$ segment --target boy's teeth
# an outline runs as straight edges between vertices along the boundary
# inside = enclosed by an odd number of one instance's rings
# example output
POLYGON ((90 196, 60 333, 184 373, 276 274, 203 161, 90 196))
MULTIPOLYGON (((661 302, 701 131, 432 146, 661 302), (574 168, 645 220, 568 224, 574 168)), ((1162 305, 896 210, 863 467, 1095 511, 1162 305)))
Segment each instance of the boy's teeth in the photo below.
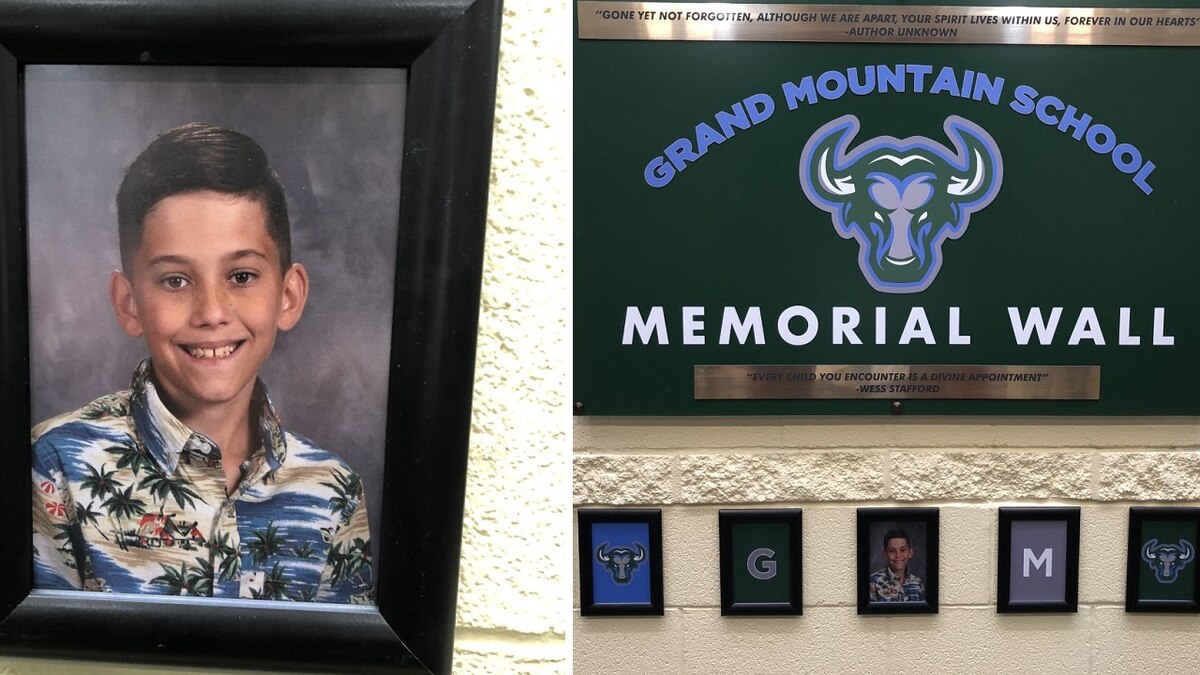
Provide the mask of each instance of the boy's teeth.
POLYGON ((236 345, 229 345, 213 349, 197 348, 189 348, 189 354, 195 358, 222 358, 227 356, 234 351, 236 345))

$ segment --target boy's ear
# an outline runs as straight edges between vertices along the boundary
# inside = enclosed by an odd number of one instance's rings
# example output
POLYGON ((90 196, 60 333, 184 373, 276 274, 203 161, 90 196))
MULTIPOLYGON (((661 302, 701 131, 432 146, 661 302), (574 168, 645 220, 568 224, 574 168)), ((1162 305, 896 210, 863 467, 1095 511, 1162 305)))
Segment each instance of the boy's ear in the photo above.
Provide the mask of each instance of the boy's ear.
POLYGON ((294 327, 300 319, 307 300, 308 290, 308 280, 307 271, 301 263, 293 263, 284 275, 281 299, 281 309, 277 325, 278 329, 286 331, 294 327))
POLYGON ((120 270, 115 270, 110 274, 109 293, 109 299, 117 320, 122 329, 131 337, 138 338, 144 335, 130 280, 120 270))

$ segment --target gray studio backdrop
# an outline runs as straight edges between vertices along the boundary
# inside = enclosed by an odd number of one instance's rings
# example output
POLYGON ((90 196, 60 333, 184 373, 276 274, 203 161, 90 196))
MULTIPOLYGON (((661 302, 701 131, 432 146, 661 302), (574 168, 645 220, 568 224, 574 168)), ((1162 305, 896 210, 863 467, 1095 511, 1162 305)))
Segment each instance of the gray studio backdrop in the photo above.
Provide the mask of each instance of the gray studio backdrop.
POLYGON ((187 122, 211 122, 245 133, 262 145, 284 184, 292 223, 293 259, 308 267, 311 289, 307 307, 298 327, 280 336, 262 374, 286 427, 346 459, 364 478, 375 554, 378 550, 382 474, 405 93, 405 72, 379 69, 283 69, 144 66, 28 66, 25 71, 27 126, 32 423, 72 410, 101 395, 128 388, 133 369, 146 353, 141 341, 128 338, 117 325, 107 299, 107 277, 119 264, 114 196, 126 168, 149 142, 166 130, 187 122))

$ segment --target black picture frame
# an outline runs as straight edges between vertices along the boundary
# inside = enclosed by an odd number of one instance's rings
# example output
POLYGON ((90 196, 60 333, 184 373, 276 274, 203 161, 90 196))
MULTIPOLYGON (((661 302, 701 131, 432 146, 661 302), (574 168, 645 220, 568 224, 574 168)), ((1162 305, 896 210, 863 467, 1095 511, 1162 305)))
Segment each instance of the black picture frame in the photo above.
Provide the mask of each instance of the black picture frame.
POLYGON ((65 0, 0 0, 0 383, 9 412, 0 421, 0 432, 11 450, 27 446, 29 435, 29 351, 22 76, 25 64, 59 64, 400 67, 409 71, 404 126, 398 249, 387 417, 387 436, 376 608, 202 601, 31 590, 30 453, 13 450, 0 455, 0 529, 6 536, 6 554, 0 561, 0 652, 16 656, 90 659, 199 666, 359 672, 447 673, 451 663, 497 67, 501 0, 261 0, 253 3, 225 0, 196 3, 137 0, 82 3, 65 0))
POLYGON ((933 614, 938 613, 939 582, 939 509, 932 507, 874 507, 857 509, 857 572, 856 579, 857 610, 860 615, 933 614), (883 601, 871 599, 870 580, 873 573, 872 553, 883 550, 882 543, 872 536, 872 529, 881 530, 881 536, 891 529, 890 525, 904 525, 910 523, 914 526, 901 529, 910 530, 910 543, 914 551, 920 550, 922 555, 918 559, 915 553, 911 556, 922 562, 924 598, 920 600, 883 601), (912 540, 918 538, 917 525, 922 530, 920 537, 924 539, 923 545, 912 540))
MULTIPOLYGON (((1001 507, 999 512, 998 554, 997 563, 997 613, 1077 613, 1078 595, 1080 529, 1080 507, 1001 507), (1064 592, 1062 600, 1029 601, 1012 599, 1012 576, 1013 524, 1021 521, 1054 522, 1065 522, 1065 560, 1051 560, 1050 565, 1061 566, 1064 573, 1064 592)), ((1043 564, 1040 558, 1032 564, 1037 565, 1043 564)))
MULTIPOLYGON (((1157 577, 1160 573, 1156 571, 1143 558, 1144 539, 1153 533, 1147 531, 1155 523, 1176 523, 1188 528, 1193 534, 1193 539, 1200 540, 1200 507, 1131 507, 1129 513, 1129 525, 1125 611, 1132 613, 1200 613, 1200 564, 1196 561, 1200 553, 1200 541, 1189 541, 1191 550, 1186 563, 1179 566, 1175 573, 1177 582, 1185 578, 1190 581, 1191 591, 1180 598, 1170 599, 1148 598, 1151 590, 1143 585, 1141 572, 1143 568, 1152 570, 1152 574, 1157 577)), ((1179 563, 1177 550, 1174 562, 1179 563)))
POLYGON ((664 612, 662 534, 662 515, 660 509, 579 509, 577 513, 579 554, 580 610, 581 616, 662 616, 664 612), (645 601, 635 602, 615 602, 597 598, 593 562, 598 547, 616 542, 603 541, 597 542, 593 535, 595 525, 617 525, 622 524, 645 525, 648 541, 645 547, 647 566, 624 573, 630 576, 639 572, 647 573, 648 583, 644 593, 645 601))
POLYGON ((799 616, 803 614, 803 574, 802 509, 723 509, 718 512, 719 534, 721 612, 722 616, 799 616), (764 554, 771 555, 774 551, 757 548, 750 553, 754 558, 743 559, 735 551, 735 528, 746 524, 775 524, 786 526, 788 553, 786 601, 751 601, 738 599, 735 578, 740 571, 735 566, 744 565, 748 568, 753 564, 755 571, 770 573, 776 570, 778 561, 765 568, 763 561, 764 554))

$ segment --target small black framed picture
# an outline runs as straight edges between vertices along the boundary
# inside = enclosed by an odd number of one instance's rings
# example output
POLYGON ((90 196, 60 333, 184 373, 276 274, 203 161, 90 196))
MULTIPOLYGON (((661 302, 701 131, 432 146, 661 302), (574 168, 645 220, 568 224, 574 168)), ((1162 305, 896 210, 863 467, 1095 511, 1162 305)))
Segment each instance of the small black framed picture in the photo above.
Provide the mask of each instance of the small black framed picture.
POLYGON ((719 529, 721 604, 721 615, 802 615, 802 511, 798 509, 724 509, 719 511, 719 529))
POLYGON ((858 508, 857 515, 858 553, 857 562, 857 594, 859 614, 911 614, 938 613, 939 509, 923 507, 919 508, 858 508))
POLYGON ((1200 585, 1197 570, 1197 547, 1200 537, 1200 508, 1188 507, 1130 507, 1127 563, 1126 612, 1141 612, 1200 613, 1200 585))
POLYGON ((451 671, 462 531, 502 8, 500 0, 197 2, 107 0, 83 10, 70 3, 0 0, 0 395, 9 407, 0 422, 0 520, 6 548, 0 564, 0 654, 282 671, 443 673, 451 671), (205 300, 183 314, 148 299, 153 295, 205 300), (67 288, 41 274, 50 265, 76 281, 67 288), (269 291, 252 306, 244 303, 251 288, 269 291), (162 264, 161 274, 132 270, 162 264))
POLYGON ((1003 613, 1034 612, 1076 612, 1078 599, 1080 512, 1078 507, 1005 507, 999 509, 999 536, 997 578, 997 611, 1003 613))
POLYGON ((581 616, 663 615, 664 607, 663 595, 661 509, 580 509, 578 513, 581 616))

